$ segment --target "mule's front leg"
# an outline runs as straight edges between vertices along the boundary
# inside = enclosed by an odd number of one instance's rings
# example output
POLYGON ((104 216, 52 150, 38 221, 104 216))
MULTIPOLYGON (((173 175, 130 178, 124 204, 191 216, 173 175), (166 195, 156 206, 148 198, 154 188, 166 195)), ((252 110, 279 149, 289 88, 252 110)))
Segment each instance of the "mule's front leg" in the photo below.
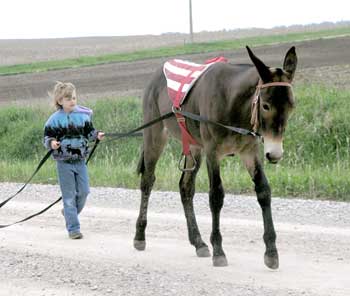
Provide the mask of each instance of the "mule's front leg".
MULTIPOLYGON (((189 238, 190 242, 196 249, 196 253, 198 257, 209 257, 210 253, 207 245, 203 242, 197 223, 194 210, 193 203, 193 199, 195 192, 195 181, 197 173, 200 167, 201 159, 200 151, 196 152, 198 153, 193 152, 197 165, 194 171, 183 172, 179 184, 181 198, 184 210, 187 223, 188 233, 189 238)), ((194 163, 190 157, 187 156, 185 166, 187 168, 193 167, 194 163)))
POLYGON ((227 266, 228 264, 225 254, 222 247, 222 237, 220 231, 220 212, 222 208, 224 199, 224 191, 220 175, 220 171, 219 162, 216 155, 207 155, 207 164, 210 187, 209 197, 210 207, 212 215, 212 231, 210 239, 213 247, 213 266, 227 266))
POLYGON ((255 184, 255 189, 257 196, 258 201, 262 211, 264 227, 264 233, 263 237, 266 247, 264 258, 265 265, 272 269, 276 269, 279 267, 279 263, 278 252, 276 246, 276 235, 273 222, 271 208, 271 190, 263 170, 261 163, 258 161, 256 161, 253 176, 253 180, 255 184))

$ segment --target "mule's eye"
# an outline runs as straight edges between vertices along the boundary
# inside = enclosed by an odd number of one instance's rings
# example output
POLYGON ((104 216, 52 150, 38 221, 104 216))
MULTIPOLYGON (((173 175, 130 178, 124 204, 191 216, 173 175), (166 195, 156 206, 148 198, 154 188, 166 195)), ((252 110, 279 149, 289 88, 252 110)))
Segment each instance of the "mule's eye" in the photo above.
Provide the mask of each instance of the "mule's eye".
POLYGON ((270 110, 270 106, 268 104, 264 103, 262 106, 262 107, 265 111, 269 111, 270 110))

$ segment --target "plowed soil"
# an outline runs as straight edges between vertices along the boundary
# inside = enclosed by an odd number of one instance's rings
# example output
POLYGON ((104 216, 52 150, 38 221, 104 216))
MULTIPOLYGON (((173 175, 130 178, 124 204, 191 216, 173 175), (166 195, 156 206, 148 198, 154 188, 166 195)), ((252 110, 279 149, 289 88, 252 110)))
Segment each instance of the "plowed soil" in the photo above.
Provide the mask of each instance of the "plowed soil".
MULTIPOLYGON (((122 62, 90 67, 77 68, 40 73, 24 74, 12 76, 0 76, 0 104, 14 103, 19 104, 30 104, 34 102, 49 102, 48 92, 53 88, 56 81, 72 81, 77 87, 80 100, 91 100, 102 98, 129 96, 141 96, 153 72, 169 58, 156 58, 132 62, 122 62)), ((286 52, 292 45, 296 46, 299 61, 295 83, 319 83, 342 88, 349 88, 350 72, 350 37, 341 37, 343 38, 323 39, 285 44, 279 44, 254 48, 254 52, 269 66, 281 67, 286 52)), ((237 50, 188 55, 178 57, 184 59, 191 60, 199 63, 216 56, 222 55, 228 58, 231 63, 251 63, 245 49, 237 50)))

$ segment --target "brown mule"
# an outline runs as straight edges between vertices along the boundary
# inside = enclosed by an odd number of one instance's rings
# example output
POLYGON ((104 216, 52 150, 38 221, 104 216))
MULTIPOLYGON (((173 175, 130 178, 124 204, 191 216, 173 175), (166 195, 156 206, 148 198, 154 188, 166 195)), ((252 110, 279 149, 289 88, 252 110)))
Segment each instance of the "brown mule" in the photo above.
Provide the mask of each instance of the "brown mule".
MULTIPOLYGON (((198 80, 188 95, 182 109, 194 113, 223 124, 248 129, 254 129, 264 137, 264 153, 269 162, 277 163, 283 155, 282 140, 288 118, 294 107, 294 100, 291 85, 297 65, 295 47, 290 48, 284 59, 283 68, 269 68, 247 47, 249 56, 254 65, 240 64, 218 63, 210 67, 198 80)), ((193 199, 195 192, 195 179, 201 163, 202 154, 206 156, 207 169, 210 183, 209 197, 212 216, 212 231, 210 239, 213 249, 213 266, 227 266, 227 260, 222 247, 222 237, 220 231, 220 213, 224 199, 224 191, 220 176, 220 159, 227 155, 237 155, 242 159, 254 183, 258 201, 262 210, 264 229, 263 238, 266 246, 265 263, 269 268, 276 269, 279 265, 278 253, 275 243, 276 239, 271 210, 271 191, 263 169, 262 162, 259 157, 259 140, 252 136, 243 136, 214 125, 187 120, 188 130, 199 145, 191 147, 191 152, 197 164, 196 170, 183 172, 179 184, 181 198, 186 218, 190 243, 195 246, 198 257, 209 257, 210 253, 207 245, 202 239, 197 224, 193 206, 193 199)), ((144 250, 146 245, 145 236, 148 202, 155 179, 155 168, 169 135, 181 139, 180 131, 176 119, 172 117, 145 130, 143 148, 137 171, 141 174, 141 202, 134 241, 134 247, 138 250, 144 250)), ((166 81, 162 69, 158 69, 146 90, 143 99, 144 122, 148 122, 170 111, 172 106, 168 96, 166 81)), ((193 159, 187 156, 185 166, 189 168, 193 167, 193 159)))

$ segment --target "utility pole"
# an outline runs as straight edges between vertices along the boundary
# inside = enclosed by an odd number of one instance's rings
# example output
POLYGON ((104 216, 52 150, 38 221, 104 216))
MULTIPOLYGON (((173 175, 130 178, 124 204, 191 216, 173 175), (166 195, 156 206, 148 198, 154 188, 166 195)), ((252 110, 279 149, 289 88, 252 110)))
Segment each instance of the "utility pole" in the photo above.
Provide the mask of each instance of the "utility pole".
POLYGON ((190 29, 190 43, 192 44, 194 40, 193 39, 193 29, 192 14, 192 0, 189 0, 189 13, 190 29))

